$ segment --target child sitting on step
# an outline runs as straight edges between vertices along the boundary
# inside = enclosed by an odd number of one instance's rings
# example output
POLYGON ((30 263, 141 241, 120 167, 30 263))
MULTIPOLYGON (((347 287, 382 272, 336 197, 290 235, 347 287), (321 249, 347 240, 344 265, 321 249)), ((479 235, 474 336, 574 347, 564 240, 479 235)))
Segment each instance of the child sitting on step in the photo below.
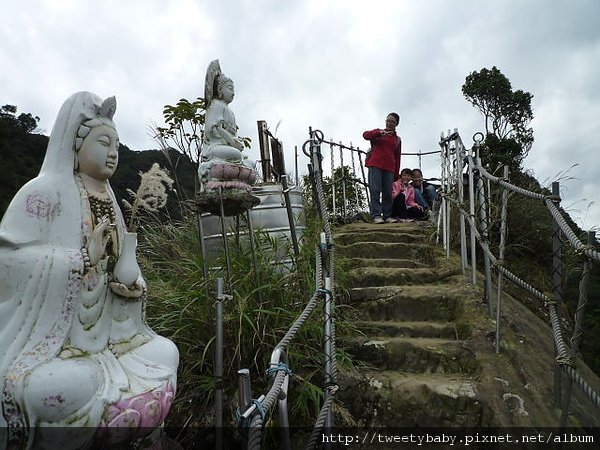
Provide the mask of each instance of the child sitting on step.
POLYGON ((406 168, 401 171, 399 179, 392 184, 392 197, 393 201, 392 212, 392 217, 398 221, 415 220, 424 219, 425 215, 423 207, 418 204, 415 200, 415 193, 414 188, 410 183, 412 175, 411 169, 406 168))

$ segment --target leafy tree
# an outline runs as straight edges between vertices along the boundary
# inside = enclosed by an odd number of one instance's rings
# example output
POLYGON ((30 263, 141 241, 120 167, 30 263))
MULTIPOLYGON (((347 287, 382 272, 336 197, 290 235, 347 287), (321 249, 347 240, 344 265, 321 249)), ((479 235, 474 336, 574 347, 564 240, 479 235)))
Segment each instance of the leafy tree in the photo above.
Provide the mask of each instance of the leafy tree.
POLYGON ((24 113, 17 116, 17 107, 12 105, 5 105, 0 108, 0 166, 3 170, 3 175, 0 179, 0 219, 16 192, 28 181, 37 175, 43 160, 47 143, 47 137, 31 133, 36 129, 39 117, 24 113))
POLYGON ((156 133, 155 137, 160 143, 162 148, 174 148, 186 156, 197 165, 199 162, 202 144, 202 140, 204 131, 206 104, 203 98, 199 97, 193 103, 186 99, 180 99, 176 105, 165 105, 163 111, 163 116, 166 127, 153 127, 156 133))
POLYGON ((177 187, 177 192, 184 198, 190 198, 191 192, 187 192, 177 176, 179 166, 182 161, 191 161, 194 166, 194 174, 197 173, 200 159, 204 129, 206 108, 206 101, 199 96, 193 103, 184 98, 180 99, 176 105, 165 105, 163 109, 163 118, 166 126, 162 127, 155 125, 151 126, 154 136, 171 167, 174 180, 177 187))
POLYGON ((22 113, 18 116, 16 115, 17 111, 17 107, 13 105, 5 105, 0 108, 0 133, 5 134, 11 132, 22 134, 32 133, 37 127, 37 125, 40 120, 39 116, 34 116, 30 113, 22 113))
POLYGON ((493 169, 500 165, 508 164, 513 172, 520 170, 522 162, 529 152, 534 141, 533 131, 529 125, 533 117, 531 103, 533 97, 531 93, 520 90, 513 91, 510 81, 496 66, 491 69, 483 68, 480 72, 474 71, 468 75, 462 87, 462 93, 469 102, 481 112, 484 117, 485 133, 486 137, 481 155, 483 162, 493 169))

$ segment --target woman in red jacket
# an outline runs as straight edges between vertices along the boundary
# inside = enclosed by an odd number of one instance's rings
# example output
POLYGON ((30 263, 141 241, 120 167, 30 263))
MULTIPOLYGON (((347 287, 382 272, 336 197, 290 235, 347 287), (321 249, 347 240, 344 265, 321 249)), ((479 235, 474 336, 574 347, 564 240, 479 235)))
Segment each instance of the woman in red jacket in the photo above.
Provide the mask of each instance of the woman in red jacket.
POLYGON ((395 133, 400 119, 398 113, 392 112, 386 116, 385 129, 377 129, 365 131, 362 136, 371 142, 371 150, 364 163, 368 169, 368 178, 370 198, 370 213, 374 223, 395 222, 391 217, 392 211, 392 183, 399 178, 399 172, 401 152, 401 138, 395 133))

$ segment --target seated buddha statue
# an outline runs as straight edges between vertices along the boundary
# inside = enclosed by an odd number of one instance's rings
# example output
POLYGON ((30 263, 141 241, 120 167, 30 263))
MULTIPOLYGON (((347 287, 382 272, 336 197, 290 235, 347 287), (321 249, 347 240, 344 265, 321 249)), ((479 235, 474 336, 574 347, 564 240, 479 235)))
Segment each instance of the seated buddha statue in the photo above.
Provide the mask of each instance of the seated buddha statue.
POLYGON ((141 440, 160 427, 168 412, 175 392, 179 353, 173 342, 156 334, 145 322, 147 286, 135 259, 135 248, 126 248, 129 234, 109 182, 118 164, 119 137, 113 121, 116 105, 114 96, 104 100, 89 92, 78 92, 67 99, 58 114, 39 175, 22 187, 10 204, 0 224, 0 373, 2 412, 0 416, 0 448, 52 448, 55 443, 63 450, 87 447, 94 443, 100 448, 141 440), (124 262, 126 252, 134 257, 127 263, 134 277, 120 279, 115 268, 124 262), (57 428, 65 435, 57 438, 57 428))
POLYGON ((208 67, 205 86, 205 101, 207 106, 205 118, 205 124, 199 176, 204 188, 209 190, 221 188, 228 189, 235 188, 249 191, 257 176, 253 161, 248 161, 247 156, 243 154, 244 145, 237 135, 237 127, 234 113, 229 106, 235 95, 234 84, 232 80, 222 74, 218 60, 214 60, 208 67))

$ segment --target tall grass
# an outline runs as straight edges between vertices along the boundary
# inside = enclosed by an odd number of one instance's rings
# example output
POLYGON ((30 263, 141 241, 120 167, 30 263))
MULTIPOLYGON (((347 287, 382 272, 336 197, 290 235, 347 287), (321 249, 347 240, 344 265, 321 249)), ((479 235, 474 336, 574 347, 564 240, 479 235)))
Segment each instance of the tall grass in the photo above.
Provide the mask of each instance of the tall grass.
MULTIPOLYGON (((212 427, 214 422, 213 402, 214 398, 213 356, 215 341, 214 313, 216 278, 224 274, 211 270, 205 279, 195 215, 190 213, 181 223, 145 225, 139 249, 141 266, 149 285, 147 320, 156 332, 173 340, 179 348, 181 358, 178 375, 178 391, 166 425, 180 427, 212 427)), ((299 258, 295 260, 291 271, 282 270, 274 261, 292 257, 293 253, 288 242, 275 239, 260 231, 256 233, 256 255, 259 267, 255 273, 252 252, 248 245, 232 236, 228 239, 231 268, 231 299, 224 302, 224 426, 236 426, 237 390, 237 369, 249 367, 252 378, 253 398, 267 392, 271 382, 264 376, 272 351, 310 299, 315 290, 315 254, 321 222, 309 215, 299 258)), ((289 350, 289 362, 292 371, 288 401, 291 426, 308 426, 314 423, 322 401, 323 369, 323 310, 318 307, 299 331, 289 350)), ((209 261, 209 267, 227 267, 222 256, 215 261, 209 261)), ((339 330, 349 329, 348 323, 338 321, 339 330)), ((350 365, 348 356, 340 352, 341 360, 350 365)))

